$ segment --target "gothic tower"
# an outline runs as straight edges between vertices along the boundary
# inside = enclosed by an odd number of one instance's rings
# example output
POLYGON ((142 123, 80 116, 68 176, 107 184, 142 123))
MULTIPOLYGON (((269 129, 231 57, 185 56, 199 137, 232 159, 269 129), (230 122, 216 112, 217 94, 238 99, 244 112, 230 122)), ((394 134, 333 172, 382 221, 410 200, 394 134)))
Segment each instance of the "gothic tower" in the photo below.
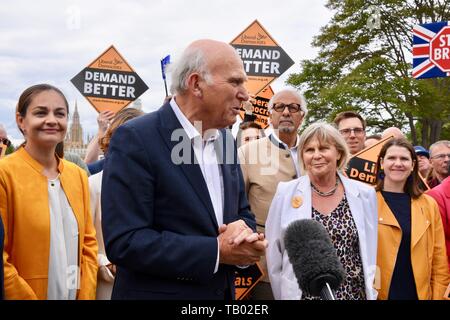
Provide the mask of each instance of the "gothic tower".
POLYGON ((84 144, 83 141, 83 130, 81 126, 80 119, 77 106, 77 101, 75 104, 75 109, 74 113, 72 117, 72 123, 70 127, 69 138, 70 143, 72 148, 82 148, 84 144))

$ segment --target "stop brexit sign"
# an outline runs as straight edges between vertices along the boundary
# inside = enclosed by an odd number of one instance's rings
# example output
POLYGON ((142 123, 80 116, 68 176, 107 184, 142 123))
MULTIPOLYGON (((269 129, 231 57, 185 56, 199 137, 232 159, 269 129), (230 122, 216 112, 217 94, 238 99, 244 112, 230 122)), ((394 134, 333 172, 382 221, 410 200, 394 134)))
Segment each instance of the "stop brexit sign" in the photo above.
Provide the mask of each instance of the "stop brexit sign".
POLYGON ((450 72, 450 25, 441 29, 431 41, 430 46, 430 60, 444 72, 450 72))
POLYGON ((446 77, 450 76, 450 22, 437 22, 427 24, 415 25, 413 29, 413 46, 412 50, 413 56, 413 65, 412 76, 417 79, 427 78, 446 77))

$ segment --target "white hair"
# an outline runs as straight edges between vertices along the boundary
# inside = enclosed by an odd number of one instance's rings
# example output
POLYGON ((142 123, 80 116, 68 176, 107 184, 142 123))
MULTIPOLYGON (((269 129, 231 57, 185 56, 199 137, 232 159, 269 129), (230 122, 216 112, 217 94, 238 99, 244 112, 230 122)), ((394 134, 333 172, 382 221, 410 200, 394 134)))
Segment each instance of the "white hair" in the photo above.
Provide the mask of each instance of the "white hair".
POLYGON ((438 146, 443 145, 449 148, 450 148, 450 141, 448 140, 441 140, 433 143, 429 148, 430 157, 433 156, 433 150, 438 146))
POLYGON ((306 172, 306 168, 303 159, 303 152, 305 147, 308 142, 314 138, 317 139, 321 143, 327 142, 335 146, 337 150, 341 156, 337 164, 337 170, 343 170, 347 164, 349 157, 349 152, 348 147, 344 139, 337 129, 333 125, 323 122, 317 122, 310 125, 304 130, 300 136, 298 148, 299 152, 299 160, 302 172, 306 172))
POLYGON ((303 95, 297 90, 289 88, 285 89, 284 89, 278 92, 269 100, 268 105, 267 107, 269 112, 272 112, 272 109, 275 98, 280 94, 287 91, 288 92, 289 92, 296 96, 300 101, 300 109, 304 112, 304 116, 305 118, 308 112, 307 105, 307 104, 305 99, 303 95))
POLYGON ((171 83, 170 90, 172 94, 179 94, 184 92, 187 88, 187 80, 189 76, 193 73, 198 73, 204 78, 206 82, 210 84, 211 82, 210 72, 207 67, 207 63, 206 63, 203 50, 199 48, 189 48, 184 51, 179 60, 175 63, 169 65, 168 70, 171 74, 171 83))

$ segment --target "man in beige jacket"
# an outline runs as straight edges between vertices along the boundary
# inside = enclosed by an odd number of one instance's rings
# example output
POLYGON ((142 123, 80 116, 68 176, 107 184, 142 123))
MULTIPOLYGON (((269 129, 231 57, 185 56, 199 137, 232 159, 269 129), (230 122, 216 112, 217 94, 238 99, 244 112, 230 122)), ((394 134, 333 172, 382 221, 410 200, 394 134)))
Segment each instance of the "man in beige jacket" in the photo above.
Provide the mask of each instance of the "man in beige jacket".
MULTIPOLYGON (((275 94, 269 102, 268 107, 270 115, 269 120, 273 131, 269 136, 251 142, 239 148, 238 152, 245 184, 246 193, 251 207, 251 211, 255 214, 258 232, 264 232, 264 227, 268 212, 279 182, 292 180, 300 176, 298 158, 298 129, 307 113, 306 102, 300 93, 292 89, 286 89, 275 94)), ((250 299, 261 300, 269 300, 273 298, 268 276, 265 258, 263 257, 260 262, 264 273, 264 279, 256 285, 250 294, 250 299)))

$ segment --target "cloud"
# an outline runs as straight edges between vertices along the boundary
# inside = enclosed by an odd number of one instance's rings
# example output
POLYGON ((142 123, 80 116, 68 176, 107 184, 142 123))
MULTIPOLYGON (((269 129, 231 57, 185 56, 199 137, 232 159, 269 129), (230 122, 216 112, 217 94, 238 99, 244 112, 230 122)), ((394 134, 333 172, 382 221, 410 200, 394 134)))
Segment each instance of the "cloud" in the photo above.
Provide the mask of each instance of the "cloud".
POLYGON ((0 70, 0 123, 4 123, 12 139, 21 139, 21 134, 16 128, 14 117, 15 104, 21 92, 30 85, 42 82, 48 82, 61 88, 66 95, 72 110, 77 102, 84 131, 92 135, 97 131, 96 112, 69 81, 73 77, 112 44, 113 44, 150 88, 141 97, 145 112, 156 110, 162 103, 165 94, 160 68, 160 59, 169 53, 174 61, 186 46, 195 39, 210 38, 229 42, 247 27, 256 18, 296 63, 283 75, 272 84, 275 91, 281 88, 290 73, 299 72, 299 60, 314 57, 316 50, 310 46, 312 39, 329 20, 331 13, 324 7, 325 1, 290 0, 286 1, 260 0, 239 1, 235 0, 224 0, 208 1, 204 0, 116 1, 53 1, 47 0, 35 1, 17 0, 0 8, 0 59, 2 63, 0 70))

